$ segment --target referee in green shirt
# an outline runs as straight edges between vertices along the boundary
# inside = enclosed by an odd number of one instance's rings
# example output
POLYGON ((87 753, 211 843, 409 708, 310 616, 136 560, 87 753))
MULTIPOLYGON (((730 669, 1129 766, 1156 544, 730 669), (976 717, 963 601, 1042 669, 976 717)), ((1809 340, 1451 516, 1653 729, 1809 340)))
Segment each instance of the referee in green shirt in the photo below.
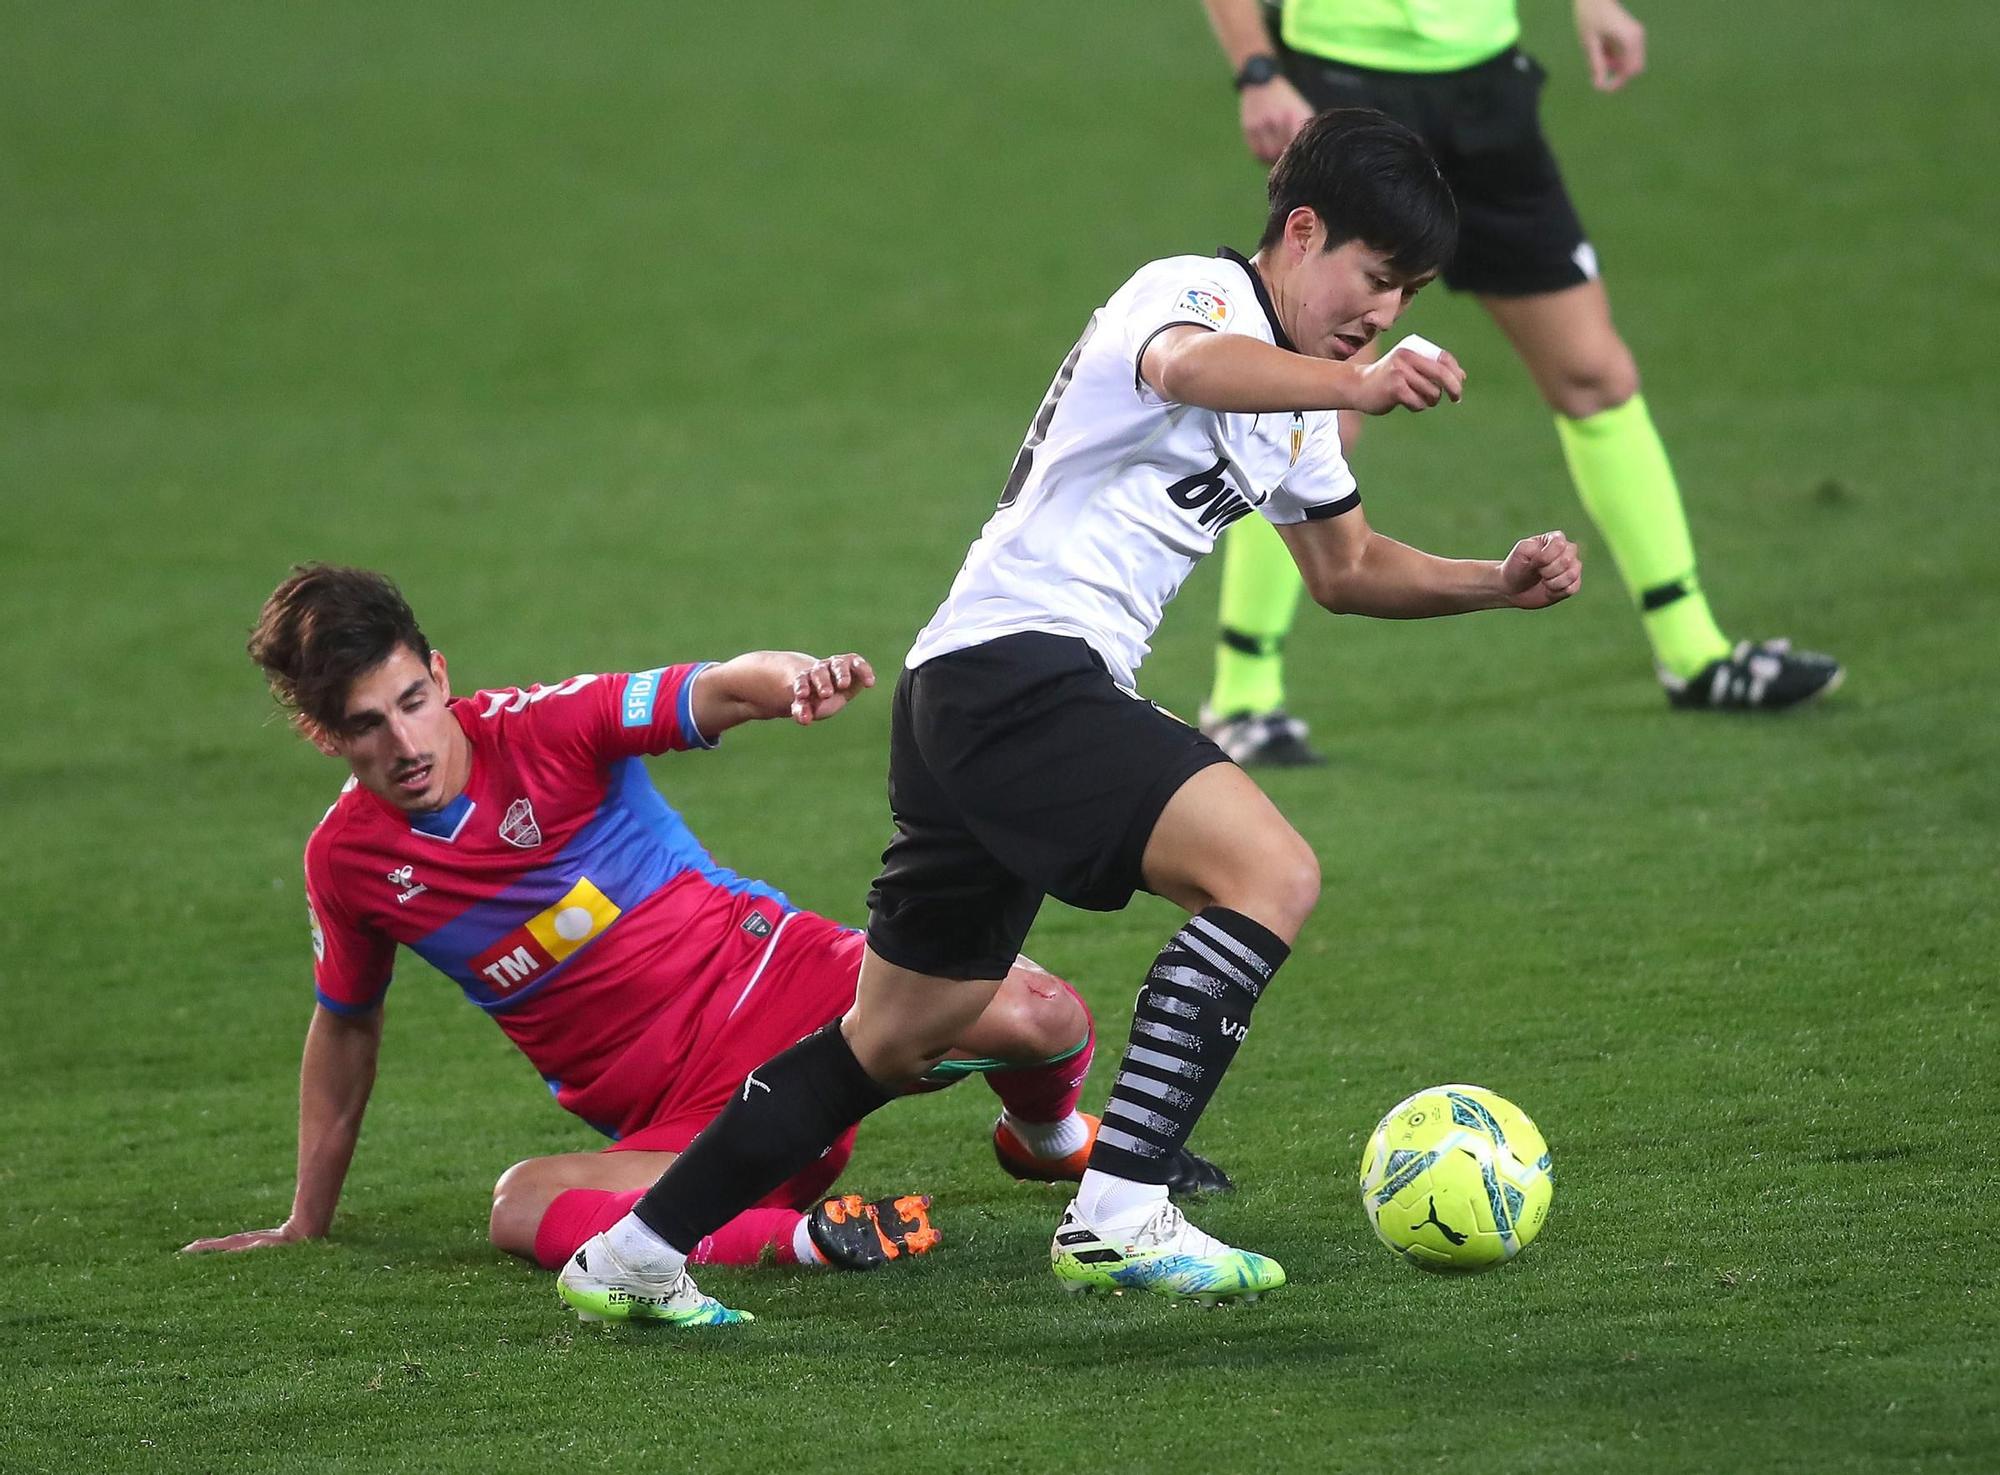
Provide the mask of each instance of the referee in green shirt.
MULTIPOLYGON (((1274 11, 1258 0, 1205 0, 1212 26, 1235 74, 1245 138, 1256 157, 1270 162, 1313 113, 1331 107, 1377 108, 1417 131, 1430 147, 1459 204, 1460 238, 1455 260, 1442 274, 1447 287, 1475 294, 1514 346, 1552 412, 1573 481, 1638 608, 1666 694, 1676 707, 1770 711, 1808 700, 1837 686, 1843 672, 1835 661, 1776 641, 1733 643, 1718 627, 1697 576, 1694 554, 1674 474, 1642 398, 1636 362, 1614 325, 1596 258, 1538 122, 1538 100, 1546 73, 1517 44, 1519 25, 1514 0, 1287 0, 1274 11)), ((1303 724, 1285 714, 1280 648, 1300 594, 1300 580, 1280 541, 1261 519, 1242 519, 1226 535, 1217 673, 1203 725, 1238 762, 1314 762, 1303 724)), ((1573 0, 1577 28, 1597 89, 1614 92, 1644 70, 1644 28, 1614 0, 1573 0)), ((1342 424, 1349 445, 1359 424, 1342 424)))

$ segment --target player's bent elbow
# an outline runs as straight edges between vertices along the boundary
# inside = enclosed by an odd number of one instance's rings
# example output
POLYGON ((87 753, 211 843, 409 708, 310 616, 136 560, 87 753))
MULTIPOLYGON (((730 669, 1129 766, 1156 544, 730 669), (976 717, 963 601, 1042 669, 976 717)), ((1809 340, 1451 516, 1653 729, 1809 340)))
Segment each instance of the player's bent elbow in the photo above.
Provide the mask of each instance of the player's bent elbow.
POLYGON ((1156 364, 1154 373, 1148 377, 1156 391, 1162 398, 1174 403, 1188 403, 1189 386, 1186 382, 1189 376, 1176 357, 1169 351, 1156 364))
POLYGON ((1217 336, 1205 330, 1190 329, 1184 333, 1175 332, 1161 339, 1147 354, 1143 375, 1161 397, 1173 403, 1197 405, 1206 403, 1203 397, 1203 375, 1197 347, 1217 336))
POLYGON ((1354 597, 1353 585, 1339 574, 1331 572, 1307 573, 1306 584, 1308 594, 1320 608, 1331 614, 1342 615, 1363 613, 1354 597))

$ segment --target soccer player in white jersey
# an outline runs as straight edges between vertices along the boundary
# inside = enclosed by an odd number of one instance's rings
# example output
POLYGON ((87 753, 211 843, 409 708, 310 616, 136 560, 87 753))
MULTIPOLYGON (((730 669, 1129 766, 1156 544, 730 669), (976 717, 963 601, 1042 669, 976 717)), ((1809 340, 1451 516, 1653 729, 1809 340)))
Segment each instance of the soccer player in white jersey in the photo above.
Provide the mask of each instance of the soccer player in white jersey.
POLYGON ((1095 313, 1042 403, 992 516, 943 605, 909 652, 893 703, 889 790, 897 830, 874 888, 856 1003, 845 1017, 767 1062, 622 1221, 584 1245, 558 1276, 562 1296, 584 1316, 669 1319, 694 1292, 684 1261, 703 1236, 814 1158, 840 1132, 921 1075, 992 996, 1047 894, 1084 909, 1118 910, 1142 887, 1191 913, 1151 966, 1086 1173, 1051 1246, 1055 1274, 1072 1290, 1138 1288, 1193 1299, 1252 1297, 1285 1281, 1275 1260, 1223 1244, 1188 1223, 1167 1196, 1165 1165, 1186 1140, 1247 1033, 1252 1007, 1287 956, 1320 893, 1316 856, 1253 782, 1203 735, 1136 695, 1132 682, 1164 606, 1225 525, 1254 511, 1278 526, 1317 602, 1334 611, 1400 619, 1555 604, 1580 587, 1578 553, 1559 531, 1523 539, 1501 560, 1439 559, 1372 531, 1339 447, 1335 412, 1428 408, 1460 394, 1464 377, 1453 359, 1398 351, 1372 364, 1346 363, 1389 327, 1449 254, 1456 226, 1451 195, 1417 136, 1375 112, 1328 112, 1299 133, 1271 174, 1268 223, 1254 259, 1177 257, 1146 265, 1095 313))

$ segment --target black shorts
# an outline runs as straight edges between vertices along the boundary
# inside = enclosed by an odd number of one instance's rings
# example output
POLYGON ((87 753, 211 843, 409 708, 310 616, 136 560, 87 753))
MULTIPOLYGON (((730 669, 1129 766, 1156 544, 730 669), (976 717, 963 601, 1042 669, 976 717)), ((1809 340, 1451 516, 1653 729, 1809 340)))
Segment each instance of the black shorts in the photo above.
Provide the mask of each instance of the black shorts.
POLYGON ((870 897, 869 947, 891 964, 935 976, 964 979, 1002 979, 1012 965, 1046 894, 1086 910, 1118 910, 1140 887, 1144 849, 1167 801, 1195 772, 1229 759, 1207 736, 1114 682, 1098 655, 1081 639, 1028 632, 939 656, 901 675, 893 699, 888 795, 897 829, 870 897))
POLYGON ((1457 200, 1461 228, 1455 257, 1441 275, 1452 289, 1494 296, 1534 295, 1572 287, 1596 276, 1595 257, 1538 122, 1539 97, 1547 75, 1537 61, 1514 47, 1489 60, 1471 68, 1445 73, 1389 72, 1355 67, 1289 51, 1284 53, 1285 72, 1315 109, 1363 106, 1382 111, 1422 136, 1457 200))

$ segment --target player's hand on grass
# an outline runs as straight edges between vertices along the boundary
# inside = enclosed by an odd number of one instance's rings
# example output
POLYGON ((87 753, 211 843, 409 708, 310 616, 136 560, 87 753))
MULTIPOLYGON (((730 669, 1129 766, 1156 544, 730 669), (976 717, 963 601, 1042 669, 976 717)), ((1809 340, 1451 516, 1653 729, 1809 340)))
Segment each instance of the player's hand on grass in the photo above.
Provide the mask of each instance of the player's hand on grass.
POLYGON ((1342 407, 1373 415, 1387 414, 1399 407, 1418 412, 1438 405, 1444 397, 1456 402, 1462 399, 1466 374, 1450 352, 1441 352, 1436 359, 1421 353, 1397 351, 1357 369, 1355 401, 1342 407))
POLYGON ((1581 585, 1581 553, 1559 529, 1518 541, 1501 566, 1500 579, 1510 605, 1524 609, 1546 608, 1575 594, 1581 585))
POLYGON ((1646 62, 1646 40, 1644 26, 1615 0, 1575 0, 1574 12, 1579 36, 1597 91, 1616 91, 1644 70, 1646 62))
POLYGON ((1277 77, 1266 83, 1243 88, 1240 100, 1240 114, 1245 140, 1254 156, 1263 163, 1274 163, 1294 136, 1314 115, 1314 110, 1288 79, 1277 77))
POLYGON ((230 1253, 301 1242, 316 1237, 296 1228, 288 1221, 283 1225, 269 1229, 245 1231, 223 1236, 198 1239, 182 1247, 181 1254, 230 1253))
POLYGON ((875 684, 875 674, 866 659, 856 654, 848 653, 812 661, 792 676, 790 714, 801 726, 831 717, 843 708, 853 696, 875 684))

